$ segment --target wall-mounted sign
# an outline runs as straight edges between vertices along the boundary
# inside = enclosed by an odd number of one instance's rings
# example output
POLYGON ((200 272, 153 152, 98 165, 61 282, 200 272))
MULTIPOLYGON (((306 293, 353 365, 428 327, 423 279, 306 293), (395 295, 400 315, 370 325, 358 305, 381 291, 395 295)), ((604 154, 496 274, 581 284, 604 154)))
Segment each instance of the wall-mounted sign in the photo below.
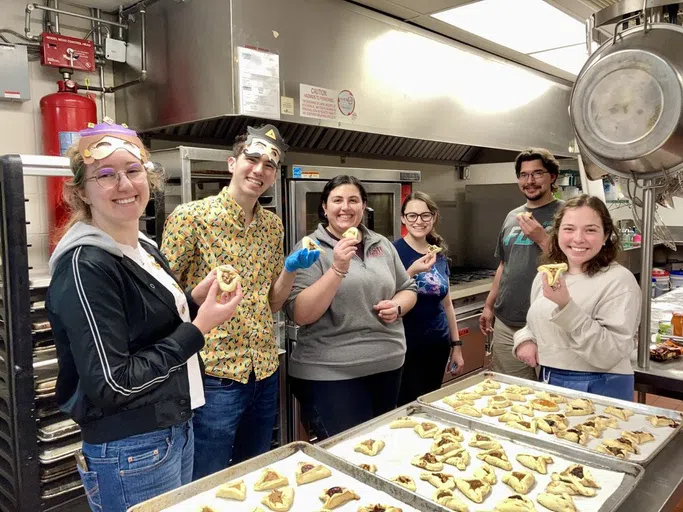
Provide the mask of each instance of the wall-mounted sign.
POLYGON ((300 116, 305 117, 326 120, 334 120, 345 121, 356 119, 356 101, 352 92, 348 90, 336 90, 305 84, 300 84, 300 116))
POLYGON ((271 119, 280 119, 279 55, 269 52, 242 47, 238 47, 239 90, 241 110, 243 115, 261 116, 271 119))

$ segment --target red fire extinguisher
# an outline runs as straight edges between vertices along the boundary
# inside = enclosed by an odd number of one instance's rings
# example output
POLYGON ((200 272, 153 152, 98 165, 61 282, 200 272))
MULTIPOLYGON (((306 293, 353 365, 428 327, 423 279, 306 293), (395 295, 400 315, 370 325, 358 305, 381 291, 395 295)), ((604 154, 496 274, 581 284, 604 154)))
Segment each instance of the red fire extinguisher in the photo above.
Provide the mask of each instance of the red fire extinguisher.
MULTIPOLYGON (((78 132, 86 128, 89 123, 97 123, 97 109, 95 101, 89 97, 77 93, 78 85, 72 79, 58 81, 58 92, 42 97, 40 101, 40 106, 42 117, 43 141, 43 153, 52 156, 64 156, 67 150, 78 138, 78 132)), ((62 199, 63 183, 70 178, 58 177, 49 177, 47 181, 47 192, 50 246, 49 250, 51 254, 56 244, 55 235, 57 231, 67 221, 68 211, 62 199)))

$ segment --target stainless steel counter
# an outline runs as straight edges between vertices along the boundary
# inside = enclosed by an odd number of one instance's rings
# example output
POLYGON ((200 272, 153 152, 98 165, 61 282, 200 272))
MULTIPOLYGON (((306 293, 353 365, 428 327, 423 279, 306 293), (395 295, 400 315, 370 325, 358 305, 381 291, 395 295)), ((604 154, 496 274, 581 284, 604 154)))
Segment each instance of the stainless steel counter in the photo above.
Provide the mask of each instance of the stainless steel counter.
POLYGON ((618 508, 619 512, 674 512, 677 504, 683 497, 683 433, 679 433, 676 437, 669 442, 666 447, 647 467, 644 476, 634 490, 618 508))
MULTIPOLYGON (((647 369, 639 368, 637 362, 637 350, 632 353, 632 364, 635 373, 636 391, 660 395, 683 400, 683 359, 661 363, 660 362, 650 361, 647 369)), ((683 311, 683 288, 678 288, 652 300, 651 311, 651 333, 656 333, 658 329, 659 320, 669 320, 674 311, 683 311)))
POLYGON ((467 297, 481 293, 488 293, 490 290, 493 282, 493 278, 489 278, 476 281, 450 286, 450 296, 453 301, 464 297, 467 297))

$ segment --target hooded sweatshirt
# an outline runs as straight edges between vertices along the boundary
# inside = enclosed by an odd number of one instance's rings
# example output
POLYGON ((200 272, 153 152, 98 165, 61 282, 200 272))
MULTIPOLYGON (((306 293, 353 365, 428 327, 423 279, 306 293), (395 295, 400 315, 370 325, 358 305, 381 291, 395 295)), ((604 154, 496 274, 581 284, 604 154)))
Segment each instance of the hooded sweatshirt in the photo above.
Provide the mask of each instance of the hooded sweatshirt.
MULTIPOLYGON (((297 341, 289 362, 289 374, 293 377, 310 380, 345 380, 398 369, 403 365, 406 351, 406 342, 402 319, 386 325, 372 307, 383 300, 389 300, 398 292, 404 290, 416 291, 415 282, 407 273, 392 243, 384 237, 360 225, 359 230, 363 232, 364 260, 355 255, 351 261, 348 273, 341 283, 331 304, 322 316, 312 324, 299 327, 297 341)), ((324 251, 317 262, 308 269, 298 270, 293 287, 285 307, 290 318, 294 319, 294 302, 299 293, 316 282, 332 266, 334 248, 338 242, 327 232, 324 226, 320 225, 310 237, 319 242, 324 251)), ((301 247, 300 241, 296 249, 301 247)))

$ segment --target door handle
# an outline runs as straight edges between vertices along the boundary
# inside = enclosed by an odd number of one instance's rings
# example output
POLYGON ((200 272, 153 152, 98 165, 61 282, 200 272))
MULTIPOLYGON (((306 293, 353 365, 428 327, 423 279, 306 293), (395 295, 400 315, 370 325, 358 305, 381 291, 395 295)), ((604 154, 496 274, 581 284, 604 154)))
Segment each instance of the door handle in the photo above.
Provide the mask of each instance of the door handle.
POLYGON ((374 209, 366 206, 367 226, 368 229, 374 231, 375 227, 374 226, 375 222, 374 221, 374 209))

